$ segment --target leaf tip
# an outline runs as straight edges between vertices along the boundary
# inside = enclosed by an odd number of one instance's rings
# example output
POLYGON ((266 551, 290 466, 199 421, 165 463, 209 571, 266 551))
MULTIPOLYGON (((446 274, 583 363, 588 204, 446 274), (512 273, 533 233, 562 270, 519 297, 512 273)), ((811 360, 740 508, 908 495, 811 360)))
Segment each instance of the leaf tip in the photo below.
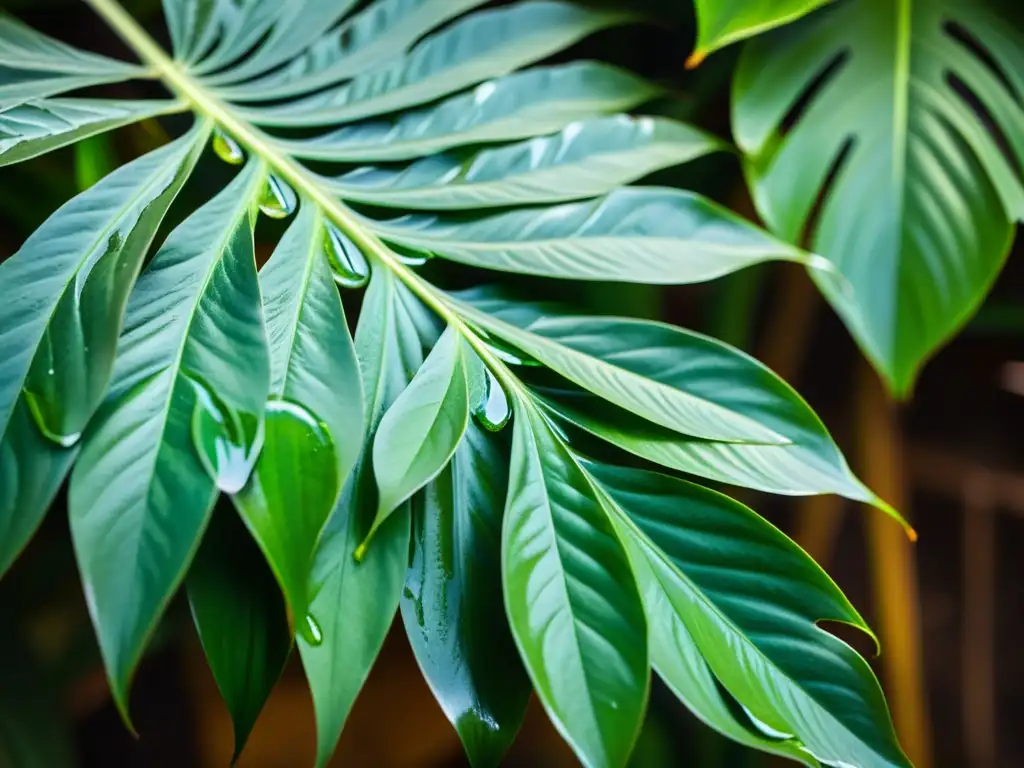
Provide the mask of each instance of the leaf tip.
POLYGON ((366 539, 356 547, 353 553, 354 560, 358 563, 362 563, 366 555, 366 554, 370 540, 369 534, 366 539))
POLYGON ((689 70, 693 70, 700 66, 707 57, 707 52, 698 48, 687 58, 684 64, 685 69, 689 70))

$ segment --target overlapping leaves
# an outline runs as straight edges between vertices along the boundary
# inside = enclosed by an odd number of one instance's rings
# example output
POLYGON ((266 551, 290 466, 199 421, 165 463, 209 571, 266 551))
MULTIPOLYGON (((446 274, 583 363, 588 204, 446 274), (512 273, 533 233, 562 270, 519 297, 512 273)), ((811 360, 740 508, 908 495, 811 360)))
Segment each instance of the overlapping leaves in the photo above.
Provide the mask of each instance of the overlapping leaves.
MULTIPOLYGON (((655 187, 622 187, 652 172, 723 148, 719 140, 670 119, 623 116, 660 90, 629 73, 595 62, 532 66, 589 34, 634 20, 630 15, 551 0, 531 0, 480 9, 476 0, 326 1, 165 0, 173 60, 112 0, 89 0, 145 63, 142 68, 78 52, 8 20, 0 24, 0 163, 18 162, 103 130, 188 107, 198 116, 192 133, 121 168, 58 211, 0 270, 0 478, 0 569, 21 549, 74 460, 69 507, 76 554, 115 699, 127 719, 130 678, 161 615, 186 574, 197 628, 235 722, 238 753, 295 640, 307 673, 316 710, 319 766, 326 763, 399 607, 421 667, 476 766, 497 764, 520 724, 531 683, 558 729, 587 766, 624 765, 642 722, 652 662, 699 715, 735 739, 804 760, 902 760, 871 673, 852 651, 813 627, 812 611, 860 622, 836 590, 826 606, 795 595, 779 631, 789 647, 831 655, 833 665, 802 675, 767 645, 748 614, 729 613, 698 567, 725 538, 699 516, 665 536, 655 519, 685 487, 664 476, 665 494, 623 498, 619 469, 589 463, 566 435, 574 429, 674 470, 785 494, 834 492, 876 502, 849 471, 821 423, 793 391, 757 363, 717 342, 664 325, 584 316, 481 295, 452 296, 423 280, 412 268, 434 255, 493 270, 559 278, 666 283, 698 282, 770 258, 817 265, 815 258, 693 193, 655 187), (165 212, 211 135, 217 155, 242 167, 232 181, 169 233, 141 276, 138 271, 165 212), (144 102, 50 97, 68 90, 137 76, 158 76, 176 98, 144 102), (257 211, 292 221, 269 261, 257 272, 253 243, 257 211), (761 721, 793 736, 774 746, 727 713, 719 683, 761 721), (246 529, 253 540, 237 568, 218 556, 226 535, 246 529), (338 291, 367 286, 353 342, 338 291), (835 697, 810 690, 822 680, 861 702, 853 725, 835 697), (715 646, 698 631, 715 613, 730 642, 715 646), (657 564, 668 603, 653 604, 650 570, 657 564), (303 161, 377 165, 313 171, 303 161), (705 595, 691 606, 678 596, 688 589, 705 595)), ((793 565, 790 590, 821 590, 824 577, 786 540, 757 517, 720 501, 741 522, 721 572, 743 581, 767 540, 793 565)))

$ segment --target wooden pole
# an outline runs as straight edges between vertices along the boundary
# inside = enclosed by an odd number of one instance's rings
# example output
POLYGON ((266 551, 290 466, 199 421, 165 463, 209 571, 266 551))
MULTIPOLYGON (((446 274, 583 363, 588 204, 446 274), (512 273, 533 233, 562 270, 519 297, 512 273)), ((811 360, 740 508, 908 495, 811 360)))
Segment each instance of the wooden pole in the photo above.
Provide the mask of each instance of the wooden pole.
MULTIPOLYGON (((933 768, 932 745, 922 655, 919 590, 914 549, 902 528, 886 515, 875 511, 866 516, 867 535, 876 618, 875 624, 883 649, 883 677, 895 725, 905 750, 916 768, 933 768)), ((903 463, 903 449, 896 406, 889 398, 876 374, 867 363, 862 363, 860 377, 858 419, 860 458, 862 477, 869 487, 907 517, 910 500, 903 463)))

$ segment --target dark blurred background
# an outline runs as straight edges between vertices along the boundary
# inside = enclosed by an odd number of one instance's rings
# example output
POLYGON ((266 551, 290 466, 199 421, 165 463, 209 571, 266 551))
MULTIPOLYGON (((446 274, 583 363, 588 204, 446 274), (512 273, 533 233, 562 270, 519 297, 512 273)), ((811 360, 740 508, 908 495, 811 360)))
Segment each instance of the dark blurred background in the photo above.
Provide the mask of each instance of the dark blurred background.
MULTIPOLYGON (((911 519, 921 538, 910 546, 897 526, 872 509, 831 497, 798 500, 734 493, 789 532, 825 566, 880 635, 885 653, 872 661, 885 687, 902 740, 918 768, 1024 766, 1024 657, 1017 651, 1024 640, 1024 571, 1019 564, 1024 535, 1024 259, 1015 252, 982 312, 926 367, 912 402, 892 404, 839 322, 800 269, 788 264, 757 267, 705 285, 663 289, 534 281, 531 289, 601 312, 655 317, 711 334, 753 353, 795 386, 821 415, 863 480, 911 519)), ((36 539, 0 586, 0 731, 5 711, 39 711, 39 732, 20 734, 50 745, 39 766, 60 766, 69 758, 83 768, 224 766, 232 754, 231 727, 183 604, 173 604, 135 683, 132 708, 140 739, 128 735, 110 701, 74 566, 62 495, 36 539)), ((466 765, 457 737, 430 697, 398 622, 349 721, 334 763, 342 765, 442 768, 466 765)), ((670 86, 672 95, 647 110, 686 119, 722 136, 729 137, 729 84, 737 49, 717 53, 694 73, 682 68, 694 40, 689 0, 645 0, 661 25, 601 32, 558 58, 596 57, 614 61, 670 86)), ((59 205, 119 163, 146 151, 183 128, 178 120, 151 121, 0 171, 0 259, 7 257, 59 205)), ((726 742, 696 721, 664 687, 656 684, 634 763, 635 767, 766 768, 779 763, 726 742)), ((313 764, 314 740, 312 709, 300 668, 294 659, 265 709, 240 764, 249 768, 286 768, 313 764)), ((2 0, 0 6, 56 37, 114 56, 124 49, 85 5, 74 0, 2 0)), ((720 154, 658 175, 657 182, 696 189, 755 219, 736 157, 720 154)), ((575 762, 534 703, 507 766, 569 766, 575 762)), ((230 169, 207 157, 171 213, 171 225, 218 189, 230 169)), ((441 263, 430 263, 431 277, 442 284, 472 284, 494 278, 441 263)), ((124 2, 159 38, 163 24, 158 0, 124 2)), ((262 219, 256 234, 264 260, 280 230, 262 219)), ((138 98, 156 94, 153 84, 127 84, 105 91, 138 98)), ((873 650, 866 638, 840 633, 865 655, 873 650)))

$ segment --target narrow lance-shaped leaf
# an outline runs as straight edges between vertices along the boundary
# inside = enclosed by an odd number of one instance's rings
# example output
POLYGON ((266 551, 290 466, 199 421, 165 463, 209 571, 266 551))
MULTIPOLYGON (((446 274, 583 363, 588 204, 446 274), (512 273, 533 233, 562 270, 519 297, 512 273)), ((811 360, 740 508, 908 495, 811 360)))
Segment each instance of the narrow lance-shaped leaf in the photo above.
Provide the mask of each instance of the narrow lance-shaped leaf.
POLYGON ((363 562, 356 564, 352 552, 365 539, 377 506, 376 489, 370 457, 369 443, 381 418, 423 363, 423 347, 435 339, 433 321, 388 269, 374 270, 363 304, 355 339, 366 401, 367 442, 321 538, 314 561, 310 613, 315 616, 322 631, 322 642, 315 646, 299 635, 299 646, 313 698, 317 727, 317 766, 324 766, 330 757, 349 712, 392 623, 404 583, 409 551, 409 515, 405 504, 376 533, 374 543, 363 562))
MULTIPOLYGON (((633 365, 643 365, 649 377, 667 386, 689 390, 733 412, 740 413, 789 440, 785 445, 727 443, 686 437, 645 420, 564 383, 540 382, 546 406, 562 419, 620 447, 664 466, 713 480, 788 495, 837 493, 852 499, 883 505, 854 475, 823 424, 806 402, 786 383, 751 356, 707 336, 680 328, 657 325, 649 341, 639 344, 631 357, 633 365), (664 360, 665 349, 670 350, 671 363, 664 360)), ((575 316, 568 309, 516 299, 515 295, 479 289, 456 295, 459 299, 510 324, 527 330, 546 317, 561 318, 567 328, 575 316)), ((636 320, 602 319, 615 336, 618 321, 636 333, 636 320)), ((518 373, 537 385, 527 369, 520 367, 518 373)))
POLYGON ((169 100, 140 101, 93 99, 49 99, 29 102, 0 112, 0 166, 17 163, 76 142, 102 132, 140 121, 147 118, 180 110, 184 107, 180 102, 169 100))
POLYGON ((654 97, 660 89, 628 72, 603 63, 584 61, 549 67, 536 67, 482 83, 472 91, 451 97, 437 105, 406 112, 388 120, 378 120, 348 125, 316 137, 290 140, 274 139, 276 144, 295 157, 344 162, 406 160, 458 146, 525 138, 551 132, 588 117, 630 109, 654 97))
POLYGON ((0 572, 4 572, 37 527, 78 450, 68 450, 78 439, 104 396, 114 363, 115 349, 129 295, 145 254, 170 204, 193 168, 209 130, 200 128, 175 142, 129 163, 59 208, 0 268, 0 475, 0 572))
POLYGON ((362 387, 356 357, 338 292, 325 253, 325 232, 321 214, 313 204, 305 204, 261 273, 271 351, 271 401, 267 404, 264 446, 247 486, 234 498, 239 511, 262 549, 283 590, 298 631, 314 645, 323 638, 316 616, 308 612, 308 585, 318 538, 336 503, 345 477, 350 472, 360 449, 363 430, 362 387))
POLYGON ((80 50, 42 34, 7 15, 0 17, 0 109, 70 90, 119 81, 146 75, 145 70, 137 66, 80 50))
MULTIPOLYGON (((312 44, 354 5, 357 0, 292 0, 287 3, 265 1, 253 3, 248 7, 256 9, 261 5, 269 10, 256 25, 248 18, 244 22, 249 38, 258 37, 262 26, 270 26, 266 36, 255 49, 224 71, 204 78, 208 84, 246 80, 276 67, 312 44)), ((267 97, 260 85, 248 82, 247 87, 267 97)), ((216 57, 196 70, 203 71, 223 58, 216 57)))
POLYGON ((747 46, 737 71, 734 92, 734 134, 750 160, 748 170, 755 203, 770 228, 786 240, 809 239, 814 250, 835 264, 842 281, 817 281, 862 348, 898 395, 909 392, 921 364, 975 312, 1002 266, 1014 237, 1013 221, 1024 217, 1024 187, 1020 171, 1024 157, 1024 109, 1020 97, 1024 84, 1024 35, 1020 5, 992 0, 921 0, 895 4, 885 0, 863 0, 838 4, 747 46))
POLYGON ((568 450, 529 401, 517 399, 508 495, 503 526, 502 561, 505 601, 514 638, 539 697, 554 724, 587 768, 624 766, 643 720, 649 682, 646 619, 628 559, 600 498, 568 450))
POLYGON ((464 357, 464 343, 456 330, 449 326, 409 385, 397 398, 382 418, 373 441, 373 469, 378 489, 378 504, 376 516, 367 537, 356 553, 357 559, 362 559, 370 539, 379 527, 398 506, 440 473, 450 460, 464 434, 469 417, 469 399, 464 357))
POLYGON ((149 636, 187 569, 207 523, 219 486, 235 485, 251 460, 269 384, 269 363, 254 256, 252 204, 264 184, 265 169, 253 162, 226 188, 173 231, 132 292, 103 421, 89 435, 72 478, 70 497, 71 532, 90 610, 116 702, 126 720, 128 684, 149 636))
MULTIPOLYGON (((880 687, 866 662, 846 644, 815 625, 820 620, 838 621, 871 631, 828 576, 788 538, 750 510, 724 496, 686 482, 652 472, 587 463, 586 470, 609 496, 623 538, 636 558, 644 558, 650 569, 640 573, 653 578, 642 587, 646 595, 659 588, 672 612, 681 621, 718 679, 760 722, 778 734, 793 734, 821 763, 883 768, 911 765, 898 745, 880 687)), ((652 633, 667 631, 662 624, 652 623, 652 633)), ((652 622, 666 616, 651 612, 652 622)))
POLYGON ((700 379, 689 383, 680 375, 675 386, 664 383, 660 374, 673 363, 684 366, 688 363, 664 356, 663 350, 671 345, 675 331, 671 326, 644 321, 580 317, 539 317, 524 330, 489 314, 466 308, 470 318, 487 331, 510 342, 536 360, 597 395, 661 426, 689 435, 711 440, 781 444, 790 442, 769 427, 735 410, 723 407, 712 398, 700 379), (642 350, 652 350, 649 354, 637 354, 642 350))
MULTIPOLYGON (((379 0, 370 3, 314 42, 295 58, 279 69, 244 84, 217 88, 222 97, 237 101, 277 99, 307 93, 368 70, 392 57, 399 55, 422 36, 472 8, 483 4, 486 0, 447 0, 443 4, 432 0, 379 0)), ((233 69, 208 79, 216 83, 226 82, 237 83, 240 79, 238 70, 233 69)))
POLYGON ((628 21, 629 17, 623 14, 595 11, 557 0, 528 0, 511 6, 482 11, 465 17, 420 42, 412 51, 381 68, 356 76, 349 83, 278 106, 239 108, 238 114, 258 124, 276 126, 320 126, 352 121, 425 104, 490 78, 502 75, 552 54, 599 29, 628 21))
POLYGON ((361 374, 343 306, 328 263, 325 226, 322 215, 315 205, 306 202, 260 274, 271 354, 271 395, 302 405, 325 424, 334 442, 340 481, 344 483, 361 450, 364 431, 364 406, 361 374))
POLYGON ((532 691, 509 630, 502 599, 500 542, 502 509, 507 490, 508 468, 508 443, 505 433, 491 433, 472 420, 450 463, 423 491, 422 503, 414 507, 412 553, 401 608, 406 631, 422 672, 445 713, 458 732, 470 762, 476 768, 498 765, 519 729, 532 691))
POLYGON ((659 169, 677 165, 725 147, 723 143, 708 134, 681 123, 663 118, 615 116, 568 124, 560 133, 474 154, 454 153, 427 157, 401 169, 363 167, 328 181, 328 187, 340 197, 383 206, 431 210, 466 209, 533 203, 558 202, 602 195, 659 169))
POLYGON ((292 645, 285 607, 281 592, 260 551, 249 535, 226 496, 222 496, 190 569, 186 581, 193 619, 212 673, 233 720, 235 741, 234 760, 238 758, 259 715, 287 661, 292 645))
POLYGON ((693 193, 674 189, 651 187, 624 187, 596 200, 545 207, 521 209, 468 219, 413 215, 386 222, 367 222, 386 240, 480 268, 555 278, 659 284, 680 284, 706 281, 763 261, 788 260, 819 267, 823 261, 781 241, 725 209, 693 193))

